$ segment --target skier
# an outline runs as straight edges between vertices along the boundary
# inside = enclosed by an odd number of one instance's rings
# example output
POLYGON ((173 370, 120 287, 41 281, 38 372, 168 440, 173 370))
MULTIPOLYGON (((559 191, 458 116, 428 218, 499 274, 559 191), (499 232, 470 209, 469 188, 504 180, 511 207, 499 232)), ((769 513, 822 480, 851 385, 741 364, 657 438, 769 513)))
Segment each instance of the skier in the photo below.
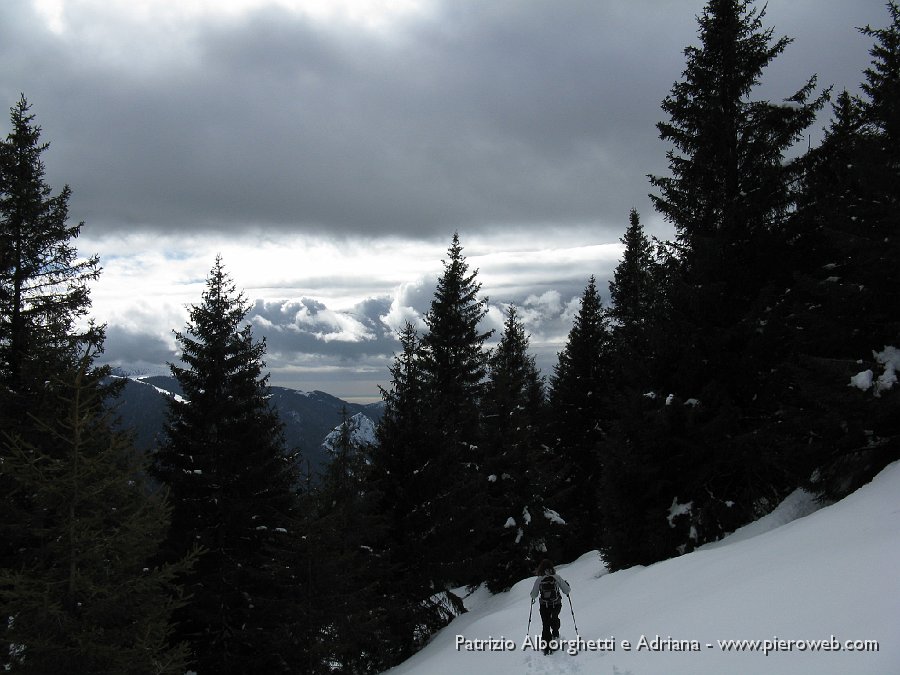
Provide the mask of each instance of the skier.
POLYGON ((562 603, 560 591, 568 596, 571 589, 568 583, 556 573, 552 562, 546 558, 540 563, 536 573, 537 577, 531 592, 532 603, 540 596, 539 607, 543 626, 542 631, 542 645, 544 654, 548 654, 552 651, 550 647, 551 640, 559 640, 560 618, 559 619, 562 603))

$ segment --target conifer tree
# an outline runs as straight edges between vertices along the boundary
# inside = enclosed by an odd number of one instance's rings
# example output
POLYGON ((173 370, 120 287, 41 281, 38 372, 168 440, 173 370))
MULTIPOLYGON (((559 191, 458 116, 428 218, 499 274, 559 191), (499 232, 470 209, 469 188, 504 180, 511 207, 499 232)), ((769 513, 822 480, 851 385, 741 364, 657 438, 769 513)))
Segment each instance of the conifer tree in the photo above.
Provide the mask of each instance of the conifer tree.
POLYGON ((860 372, 872 372, 875 380, 887 366, 877 358, 895 345, 900 328, 897 312, 900 279, 895 262, 900 252, 897 234, 897 206, 900 201, 900 158, 897 117, 900 106, 900 11, 895 3, 888 3, 891 22, 885 29, 861 28, 862 33, 875 39, 860 98, 842 92, 834 106, 831 124, 821 145, 804 158, 806 171, 795 221, 801 234, 794 248, 796 277, 788 292, 773 298, 765 330, 770 340, 789 341, 792 350, 779 368, 784 406, 780 416, 782 436, 806 451, 796 470, 798 482, 814 476, 808 487, 836 500, 864 483, 898 455, 898 395, 876 384, 864 391, 846 384, 860 372))
POLYGON ((507 589, 515 582, 528 574, 556 543, 551 525, 544 516, 545 471, 550 464, 550 456, 543 443, 542 432, 547 415, 543 382, 533 358, 529 353, 529 340, 515 306, 508 307, 503 333, 489 360, 489 372, 483 405, 485 462, 489 483, 489 504, 484 516, 494 528, 494 534, 489 536, 488 545, 493 559, 487 577, 488 588, 494 592, 507 589))
POLYGON ((44 439, 40 447, 8 432, 0 440, 5 451, 1 470, 8 488, 1 496, 3 511, 0 538, 14 537, 21 544, 11 565, 0 566, 0 611, 4 649, 0 659, 0 668, 15 673, 81 672, 100 673, 185 673, 187 651, 184 644, 169 647, 171 612, 181 603, 174 576, 190 567, 192 554, 170 565, 156 566, 150 564, 166 534, 170 511, 163 492, 147 483, 146 463, 121 432, 111 432, 112 422, 90 366, 96 352, 95 346, 54 386, 63 415, 31 420, 44 439), (23 540, 16 532, 25 529, 31 536, 23 540))
POLYGON ((439 586, 481 582, 478 557, 484 554, 483 523, 479 515, 485 498, 487 477, 483 463, 480 408, 487 369, 487 351, 484 344, 493 331, 482 331, 479 326, 486 313, 487 300, 478 297, 482 285, 476 280, 477 270, 470 272, 457 234, 455 232, 425 321, 427 329, 422 338, 422 367, 426 408, 429 418, 421 454, 423 470, 421 478, 429 493, 423 508, 431 522, 423 540, 427 564, 431 564, 434 583, 439 586))
POLYGON ((777 271, 777 266, 764 263, 783 240, 784 221, 793 200, 791 186, 800 166, 784 159, 785 152, 798 141, 824 103, 826 93, 810 101, 816 79, 814 75, 800 89, 785 99, 786 105, 750 100, 750 95, 760 83, 763 71, 792 41, 785 36, 772 43, 773 29, 762 28, 765 9, 756 11, 748 0, 710 0, 699 18, 701 46, 685 48, 687 63, 683 81, 676 83, 661 105, 671 121, 658 123, 661 139, 675 146, 667 154, 671 176, 651 176, 651 182, 662 194, 651 196, 657 209, 674 225, 682 253, 685 281, 696 289, 705 287, 703 313, 715 315, 713 325, 727 326, 744 308, 742 303, 752 300, 765 274, 777 271))
POLYGON ((267 374, 263 374, 265 342, 253 340, 251 324, 245 322, 249 307, 242 294, 238 294, 219 257, 209 274, 200 305, 191 306, 186 331, 176 333, 184 366, 170 366, 183 390, 185 400, 171 400, 166 442, 156 457, 156 473, 172 489, 174 508, 169 545, 177 555, 196 543, 206 548, 187 584, 193 601, 178 613, 179 637, 189 640, 200 671, 223 672, 265 667, 284 670, 303 657, 297 641, 313 639, 311 634, 299 635, 293 611, 299 606, 296 543, 299 539, 293 461, 285 453, 281 422, 269 401, 267 374))
POLYGON ((671 176, 650 178, 661 194, 652 196, 655 206, 676 229, 679 262, 666 293, 671 304, 671 324, 667 326, 670 349, 661 356, 670 367, 657 386, 658 415, 668 416, 668 406, 691 406, 678 415, 684 421, 679 484, 671 486, 673 499, 693 504, 691 520, 683 532, 690 533, 680 550, 718 537, 772 507, 792 485, 782 444, 758 434, 758 420, 773 415, 779 406, 772 396, 774 364, 783 356, 772 348, 785 347, 757 337, 767 292, 787 284, 791 271, 785 256, 792 235, 787 226, 796 198, 796 181, 803 164, 786 159, 786 153, 799 139, 827 98, 827 91, 814 98, 815 76, 780 104, 751 98, 766 68, 792 41, 786 37, 773 41, 773 30, 762 28, 766 9, 757 10, 746 0, 710 0, 699 18, 699 46, 687 47, 685 75, 661 104, 670 121, 658 123, 661 138, 675 146, 667 154, 671 176))
MULTIPOLYGON (((675 361, 669 388, 688 397, 700 397, 701 390, 715 380, 728 390, 754 378, 746 378, 747 363, 736 363, 732 356, 746 336, 741 333, 741 321, 765 285, 784 279, 783 246, 789 236, 785 224, 795 196, 793 186, 801 167, 797 161, 785 161, 785 153, 802 135, 824 103, 828 92, 810 100, 816 82, 814 75, 782 104, 750 99, 768 65, 784 51, 792 39, 785 37, 773 41, 773 29, 762 27, 766 9, 756 10, 748 0, 710 0, 698 20, 700 45, 685 48, 687 62, 683 81, 676 83, 661 105, 670 121, 658 123, 661 139, 675 146, 667 154, 671 176, 651 176, 651 182, 661 193, 651 196, 658 211, 676 228, 680 269, 671 292, 680 325, 674 327, 683 358, 675 361)), ((751 385, 739 394, 752 398, 756 393, 751 385)))
POLYGON ((620 241, 625 247, 622 259, 616 268, 609 284, 611 304, 608 310, 614 366, 614 379, 618 390, 626 386, 642 388, 652 387, 651 378, 652 366, 660 337, 659 326, 665 321, 664 282, 663 272, 652 243, 643 230, 637 210, 632 209, 629 216, 629 225, 620 241))
POLYGON ((0 425, 5 429, 28 433, 22 426, 30 423, 25 411, 36 412, 36 405, 53 405, 56 397, 43 398, 46 391, 45 382, 54 381, 77 360, 85 345, 102 343, 102 330, 92 324, 86 329, 78 327, 90 308, 89 283, 97 279, 100 272, 98 257, 80 259, 74 243, 84 223, 68 224, 68 204, 71 192, 67 185, 55 196, 46 181, 42 156, 50 144, 41 142, 41 129, 35 122, 24 95, 10 111, 12 130, 0 146, 0 410, 0 425))
POLYGON ((373 450, 368 490, 375 498, 377 512, 384 521, 381 539, 377 546, 382 564, 388 569, 382 576, 381 606, 385 612, 383 629, 382 658, 386 665, 394 665, 408 658, 424 646, 431 635, 444 626, 463 609, 461 603, 454 603, 454 596, 436 593, 431 567, 423 564, 427 556, 425 534, 432 528, 429 504, 432 493, 431 476, 425 480, 432 457, 427 451, 433 432, 431 428, 432 418, 427 408, 424 374, 422 369, 423 349, 416 328, 408 321, 399 335, 401 349, 390 368, 391 387, 381 389, 385 407, 376 430, 377 444, 373 450))
POLYGON ((321 481, 314 491, 314 522, 307 535, 310 549, 315 552, 315 563, 309 566, 307 584, 316 591, 319 625, 312 649, 314 666, 306 672, 333 673, 336 669, 353 673, 382 672, 396 663, 386 656, 392 651, 384 648, 388 638, 385 601, 389 561, 379 548, 384 540, 384 516, 376 510, 377 494, 369 477, 371 449, 353 438, 359 421, 343 410, 337 436, 329 446, 330 458, 321 481))
POLYGON ((102 349, 103 328, 85 320, 90 307, 89 284, 100 275, 97 256, 81 260, 74 245, 83 224, 68 225, 69 187, 54 196, 44 177, 43 154, 48 147, 23 95, 11 111, 12 131, 0 145, 0 467, 0 489, 5 513, 0 558, 0 614, 3 618, 3 668, 15 672, 183 672, 185 660, 182 646, 168 647, 169 616, 178 599, 172 577, 190 561, 181 557, 163 568, 150 565, 167 527, 168 511, 164 499, 145 482, 145 467, 126 438, 110 430, 112 422, 103 404, 112 389, 102 382, 109 369, 92 367, 102 349))
POLYGON ((663 517, 671 503, 671 472, 675 470, 673 449, 677 444, 679 415, 670 408, 660 413, 655 398, 666 365, 659 355, 670 351, 665 342, 672 338, 669 330, 673 323, 666 298, 668 265, 665 248, 655 248, 644 232, 636 211, 632 209, 627 230, 621 240, 626 249, 609 285, 612 304, 608 312, 611 322, 611 383, 614 413, 609 432, 600 444, 604 470, 599 481, 600 549, 607 567, 618 569, 636 564, 647 564, 670 555, 679 543, 674 530, 661 528, 663 517), (657 514, 658 524, 647 514, 657 514))
POLYGON ((455 233, 448 251, 448 259, 443 262, 444 272, 438 280, 431 306, 425 318, 427 330, 422 339, 423 355, 423 373, 444 432, 450 445, 471 444, 477 440, 478 405, 482 396, 487 363, 487 353, 484 346, 493 331, 480 331, 479 326, 487 311, 487 300, 478 297, 482 285, 476 281, 477 270, 470 272, 457 234, 455 233))
POLYGON ((550 407, 553 419, 550 427, 552 447, 557 457, 557 493, 553 498, 567 524, 565 556, 579 555, 598 544, 599 518, 597 507, 597 487, 602 467, 599 455, 599 443, 611 420, 609 331, 608 318, 592 275, 581 299, 581 305, 551 378, 550 407))
MULTIPOLYGON (((875 40, 870 52, 872 59, 871 66, 864 71, 865 80, 860 86, 866 97, 863 106, 864 117, 866 122, 874 132, 885 140, 882 150, 889 158, 896 160, 900 152, 900 89, 900 7, 895 0, 891 0, 886 6, 890 15, 890 24, 883 28, 873 28, 869 26, 859 29, 863 34, 875 40)), ((896 164, 893 164, 895 177, 897 169, 896 164)))
MULTIPOLYGON (((375 470, 382 482, 381 488, 392 531, 399 533, 405 532, 410 526, 405 521, 414 515, 417 506, 425 501, 425 494, 412 491, 418 486, 414 477, 427 459, 419 455, 419 448, 427 431, 424 384, 422 369, 422 350, 417 330, 408 321, 399 335, 401 349, 390 368, 391 384, 390 389, 380 388, 385 406, 376 431, 378 443, 375 453, 375 470)), ((395 543, 399 545, 406 537, 401 535, 395 543)))

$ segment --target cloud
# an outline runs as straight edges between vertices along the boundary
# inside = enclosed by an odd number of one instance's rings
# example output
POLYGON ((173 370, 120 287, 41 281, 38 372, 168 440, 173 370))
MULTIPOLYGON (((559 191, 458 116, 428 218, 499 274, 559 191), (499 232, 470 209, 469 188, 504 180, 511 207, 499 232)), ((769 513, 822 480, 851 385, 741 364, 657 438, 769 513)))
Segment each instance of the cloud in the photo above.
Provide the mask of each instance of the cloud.
POLYGON ((389 310, 388 298, 370 298, 347 310, 339 311, 330 309, 322 302, 307 298, 280 302, 256 300, 247 317, 266 339, 269 351, 284 358, 292 354, 317 354, 335 356, 346 359, 384 353, 392 341, 391 334, 380 320, 381 314, 389 310))
MULTIPOLYGON (((650 233, 669 238, 671 229, 651 210, 646 175, 667 173, 667 162, 654 125, 663 118, 659 105, 684 70, 683 48, 695 42, 703 0, 674 3, 657 0, 532 0, 439 0, 388 2, 261 0, 108 3, 102 0, 11 0, 0 4, 0 100, 11 106, 24 91, 51 146, 44 157, 50 185, 72 187, 71 220, 86 222, 79 245, 85 253, 99 252, 105 272, 92 291, 96 319, 109 325, 108 358, 163 360, 173 353, 172 329, 181 329, 217 253, 254 306, 255 332, 267 338, 273 381, 304 388, 338 378, 374 392, 397 345, 396 333, 407 320, 422 328, 449 237, 457 230, 491 304, 491 326, 496 327, 507 304, 518 305, 540 364, 548 372, 569 329, 588 277, 594 273, 604 297, 632 206, 650 233)), ((872 44, 853 27, 887 23, 883 0, 769 0, 765 24, 797 39, 766 71, 760 94, 778 101, 818 71, 821 85, 856 90, 872 44)))
MULTIPOLYGON (((183 231, 242 231, 255 226, 270 231, 443 237, 454 228, 506 227, 537 228, 550 221, 560 224, 598 223, 610 237, 633 205, 649 215, 647 173, 665 173, 665 151, 656 138, 659 104, 682 70, 681 49, 696 38, 695 17, 703 3, 613 2, 454 2, 426 4, 387 32, 360 30, 358 23, 322 20, 277 4, 248 9, 239 15, 144 13, 94 1, 65 4, 61 31, 19 2, 6 7, 1 92, 11 104, 20 90, 29 96, 53 146, 50 174, 74 186, 73 213, 97 231, 116 231, 123 227, 183 231)), ((791 94, 823 60, 842 86, 856 86, 860 70, 838 72, 839 49, 811 50, 819 34, 851 45, 854 25, 884 22, 882 2, 817 4, 770 2, 769 19, 779 30, 796 29, 797 41, 781 59, 791 67, 774 68, 770 87, 791 94)))
POLYGON ((104 363, 115 366, 134 374, 158 374, 168 372, 165 363, 176 361, 176 353, 171 344, 161 337, 139 330, 135 330, 116 325, 107 326, 106 333, 105 350, 100 359, 104 363))

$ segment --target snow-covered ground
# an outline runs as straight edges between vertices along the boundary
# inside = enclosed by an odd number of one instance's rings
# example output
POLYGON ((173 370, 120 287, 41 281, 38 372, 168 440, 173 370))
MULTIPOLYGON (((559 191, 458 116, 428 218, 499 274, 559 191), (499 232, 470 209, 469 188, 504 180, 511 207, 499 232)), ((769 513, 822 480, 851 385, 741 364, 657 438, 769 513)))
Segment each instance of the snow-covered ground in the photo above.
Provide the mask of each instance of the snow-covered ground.
MULTIPOLYGON (((439 633, 425 649, 389 673, 430 675, 472 673, 521 675, 525 673, 582 673, 594 675, 803 674, 900 674, 900 465, 900 461, 886 468, 875 480, 836 504, 818 509, 808 496, 798 491, 767 517, 693 553, 647 567, 636 567, 609 575, 595 552, 556 569, 571 584, 576 632, 568 601, 562 609, 562 635, 574 649, 545 656, 526 645, 532 579, 521 580, 507 593, 492 595, 481 589, 467 599, 468 611, 439 633), (724 641, 737 641, 730 649, 724 641)), ((533 640, 540 634, 540 617, 535 607, 530 630, 533 640)))

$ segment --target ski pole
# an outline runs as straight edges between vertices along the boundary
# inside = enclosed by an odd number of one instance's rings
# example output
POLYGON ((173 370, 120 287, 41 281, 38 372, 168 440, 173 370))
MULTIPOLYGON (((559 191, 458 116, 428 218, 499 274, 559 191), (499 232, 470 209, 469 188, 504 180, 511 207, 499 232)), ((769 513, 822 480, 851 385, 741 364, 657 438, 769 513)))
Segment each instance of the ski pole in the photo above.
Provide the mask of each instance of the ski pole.
POLYGON ((526 634, 527 638, 530 634, 530 626, 532 618, 532 614, 534 602, 534 598, 533 600, 532 598, 529 613, 528 628, 526 634))
POLYGON ((572 604, 571 598, 569 594, 567 594, 567 598, 569 599, 570 607, 571 614, 573 619, 573 624, 575 628, 576 633, 576 637, 580 637, 578 632, 577 623, 575 619, 574 610, 572 604))

